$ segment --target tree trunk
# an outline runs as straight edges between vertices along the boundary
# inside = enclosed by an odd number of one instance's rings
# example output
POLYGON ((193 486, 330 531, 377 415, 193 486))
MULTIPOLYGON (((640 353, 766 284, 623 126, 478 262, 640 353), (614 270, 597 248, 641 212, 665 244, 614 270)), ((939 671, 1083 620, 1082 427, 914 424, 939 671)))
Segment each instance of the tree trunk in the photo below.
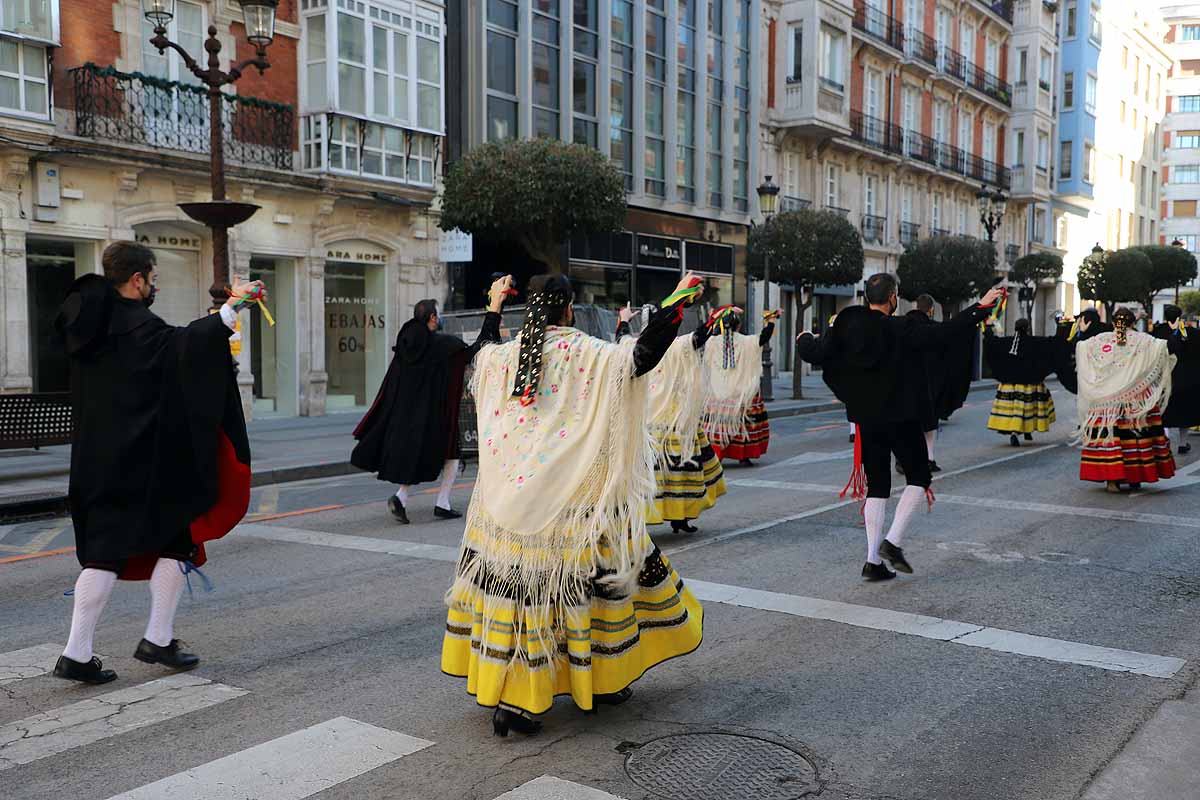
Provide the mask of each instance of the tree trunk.
MULTIPOLYGON (((799 347, 793 347, 793 376, 792 399, 803 399, 802 382, 803 363, 799 356, 799 347)), ((796 329, 804 330, 803 318, 805 313, 811 304, 811 294, 808 302, 804 302, 804 296, 805 292, 803 288, 798 288, 796 295, 796 329)))
POLYGON ((530 237, 523 237, 521 243, 524 248, 531 258, 546 265, 547 271, 552 274, 560 274, 564 272, 562 260, 562 248, 561 244, 530 237))

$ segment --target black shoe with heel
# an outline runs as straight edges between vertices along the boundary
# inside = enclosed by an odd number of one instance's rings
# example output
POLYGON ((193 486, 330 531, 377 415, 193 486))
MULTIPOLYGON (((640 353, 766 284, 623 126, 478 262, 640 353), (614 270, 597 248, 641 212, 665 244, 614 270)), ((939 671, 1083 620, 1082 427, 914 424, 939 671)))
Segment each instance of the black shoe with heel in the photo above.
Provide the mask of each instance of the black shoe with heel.
POLYGON ((1020 440, 1016 434, 1010 434, 1010 445, 1014 447, 1020 447, 1020 440))
POLYGON ((689 524, 688 520, 672 520, 671 525, 672 531, 676 533, 693 533, 698 532, 698 528, 689 524))
POLYGON ((529 736, 537 735, 542 730, 542 723, 518 713, 513 712, 497 707, 492 719, 494 735, 506 738, 510 730, 529 736))
POLYGON ((461 513, 449 508, 444 508, 435 505, 434 512, 435 518, 447 520, 450 519, 458 519, 462 517, 461 513))
POLYGON ((153 664, 161 664, 182 671, 193 669, 200 663, 200 658, 193 654, 180 651, 180 643, 179 639, 174 639, 166 646, 158 646, 143 637, 133 655, 137 660, 153 664))
POLYGON ((894 579, 897 575, 882 564, 873 564, 865 562, 862 572, 862 578, 869 582, 879 582, 894 579))
POLYGON ((63 655, 59 657, 53 672, 54 677, 95 685, 101 685, 117 679, 116 671, 103 669, 101 660, 95 656, 87 662, 77 662, 63 655))
POLYGON ((912 574, 913 570, 911 566, 904 557, 903 550, 889 541, 885 539, 880 548, 880 556, 889 562, 894 570, 908 574, 912 574))
POLYGON ((632 687, 627 687, 615 693, 599 694, 593 694, 593 708, 586 713, 594 714, 598 713, 598 706, 603 705, 617 706, 624 703, 631 699, 634 693, 632 687))
POLYGON ((388 498, 387 505, 389 510, 393 516, 401 524, 409 524, 409 520, 404 506, 395 494, 388 498))

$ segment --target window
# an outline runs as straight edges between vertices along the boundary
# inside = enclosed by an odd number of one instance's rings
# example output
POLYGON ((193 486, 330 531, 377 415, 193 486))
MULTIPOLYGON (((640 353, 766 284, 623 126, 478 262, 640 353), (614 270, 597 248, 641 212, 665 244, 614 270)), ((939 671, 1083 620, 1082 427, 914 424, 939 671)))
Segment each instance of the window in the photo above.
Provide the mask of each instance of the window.
POLYGON ((1122 58, 1121 65, 1122 69, 1128 69, 1128 60, 1129 52, 1128 47, 1122 47, 1122 58))
MULTIPOLYGON (((209 136, 207 98, 200 90, 186 92, 147 87, 146 98, 147 132, 149 140, 154 143, 170 141, 157 135, 177 126, 195 138, 209 136)), ((153 26, 148 20, 142 20, 142 72, 165 81, 177 82, 198 89, 201 82, 190 71, 176 52, 169 50, 161 54, 148 42, 154 35, 153 26)), ((203 52, 203 40, 205 24, 205 10, 199 3, 179 2, 176 7, 176 14, 167 27, 167 36, 191 53, 203 52)), ((6 67, 0 67, 0 72, 7 71, 6 67)), ((0 63, 6 61, 0 56, 0 63)))
POLYGON ((560 134, 560 63, 558 43, 560 37, 559 0, 536 0, 533 4, 531 63, 532 93, 532 120, 534 137, 558 139, 560 134))
POLYGON ((1194 130, 1186 130, 1176 133, 1175 148, 1200 148, 1200 131, 1194 130))
POLYGON ((1038 169, 1044 171, 1048 169, 1049 151, 1049 137, 1047 133, 1043 131, 1038 131, 1037 138, 1038 136, 1037 144, 1038 148, 1037 157, 1037 165, 1038 169))
POLYGON ((1144 67, 1144 89, 1143 100, 1148 103, 1150 99, 1151 86, 1150 73, 1150 65, 1146 64, 1144 67))
POLYGON ((960 28, 959 37, 961 54, 966 62, 973 62, 975 57, 974 51, 976 30, 970 22, 963 19, 960 23, 960 28))
POLYGON ((820 77, 825 85, 838 91, 844 91, 843 60, 845 38, 844 33, 823 25, 820 34, 820 77))
POLYGON ((660 11, 647 5, 645 23, 646 68, 645 73, 645 142, 644 165, 644 189, 647 195, 665 196, 666 182, 665 104, 666 86, 666 16, 660 11))
POLYGON ((1185 25, 1187 24, 1181 26, 1182 41, 1200 41, 1200 25, 1185 25))
POLYGON ((1150 202, 1151 206, 1158 207, 1158 198, 1157 194, 1158 190, 1158 184, 1157 171, 1152 169, 1151 173, 1150 194, 1150 202))
POLYGON ((1085 93, 1085 111, 1094 117, 1096 113, 1097 91, 1097 79, 1095 75, 1090 73, 1086 76, 1085 93))
POLYGON ((1034 230, 1033 235, 1034 241, 1040 242, 1044 241, 1046 233, 1046 209, 1040 206, 1035 208, 1034 213, 1034 230))
POLYGON ((1200 112, 1200 95, 1182 95, 1177 98, 1179 102, 1179 106, 1178 110, 1181 112, 1200 112))
POLYGON ((1185 234, 1174 237, 1181 241, 1185 250, 1195 253, 1200 245, 1200 235, 1192 234, 1185 234))
POLYGON ((877 188, 878 182, 876 176, 867 174, 864 178, 864 214, 871 216, 877 216, 877 188))
POLYGON ((1139 57, 1135 56, 1134 61, 1133 76, 1133 93, 1136 95, 1139 89, 1139 78, 1141 70, 1139 57))
POLYGON ((574 0, 574 60, 572 68, 572 142, 598 148, 597 84, 598 30, 597 0, 574 0))
POLYGON ((987 120, 983 127, 982 148, 983 146, 982 156, 986 159, 997 161, 1002 160, 997 157, 996 148, 996 124, 987 120))
POLYGON ((789 50, 788 61, 790 68, 787 78, 788 82, 800 82, 802 77, 803 31, 803 26, 799 24, 792 24, 789 29, 788 46, 789 50))
POLYGON ((1028 63, 1028 48, 1021 48, 1018 51, 1017 85, 1025 85, 1027 81, 1028 63))
POLYGON ((1083 171, 1082 178, 1085 182, 1092 183, 1094 174, 1094 149, 1093 145, 1085 142, 1083 150, 1083 171))
POLYGON ((934 125, 933 136, 934 140, 940 144, 944 144, 949 142, 949 133, 950 105, 945 101, 940 99, 935 101, 934 108, 934 125))
POLYGON ((999 72, 999 43, 994 39, 989 36, 985 40, 985 70, 992 75, 997 75, 999 72))
POLYGON ((840 167, 835 164, 827 164, 825 174, 825 206, 828 208, 837 208, 839 204, 840 172, 840 167))
POLYGON ((736 210, 747 211, 749 207, 748 200, 750 188, 749 169, 750 142, 751 138, 749 102, 750 90, 750 62, 751 0, 733 0, 736 4, 734 19, 735 27, 733 40, 734 48, 734 107, 733 176, 734 206, 736 210))
POLYGON ((1023 130, 1017 130, 1015 140, 1015 150, 1013 164, 1017 167, 1024 167, 1024 156, 1025 134, 1023 130))
POLYGON ((1091 40, 1097 44, 1102 43, 1102 25, 1100 17, 1100 7, 1097 3, 1093 2, 1090 7, 1090 28, 1089 35, 1091 40))
MULTIPOLYGON (((1192 77, 1200 75, 1200 60, 1194 59, 1186 59, 1178 61, 1181 77, 1192 77)), ((1135 90, 1136 93, 1136 85, 1135 90)))
POLYGON ((1039 84, 1042 89, 1049 91, 1051 87, 1051 81, 1053 61, 1050 53, 1044 49, 1040 51, 1039 74, 1039 84))
POLYGON ((1076 36, 1077 24, 1077 4, 1072 0, 1067 3, 1065 10, 1064 27, 1064 34, 1065 38, 1071 38, 1076 36))
POLYGON ((1147 201, 1148 168, 1143 164, 1140 168, 1139 199, 1139 203, 1145 205, 1147 201))
POLYGON ((611 70, 609 87, 610 95, 610 155, 618 170, 624 174, 627 191, 633 191, 633 131, 635 110, 633 100, 633 73, 634 61, 633 36, 634 30, 633 3, 628 0, 613 0, 611 7, 611 70))
POLYGON ((1056 217, 1056 225, 1055 246, 1060 249, 1065 249, 1068 241, 1068 230, 1069 224, 1067 215, 1064 214, 1056 217))
POLYGON ((1197 208, 1197 200, 1175 200, 1172 204, 1172 217, 1195 217, 1197 208))
POLYGON ((1074 72, 1066 72, 1063 77, 1063 110, 1071 110, 1074 106, 1074 72))
POLYGON ((901 190, 901 205, 900 214, 901 222, 908 223, 914 222, 913 216, 914 206, 914 196, 913 187, 906 183, 901 190))
POLYGON ((973 142, 974 120, 972 114, 960 111, 959 116, 959 126, 957 146, 965 152, 969 154, 973 151, 973 142))
POLYGON ((486 103, 487 137, 490 142, 518 138, 516 81, 518 14, 517 4, 506 0, 493 0, 488 4, 486 43, 486 76, 487 98, 486 103))
POLYGON ((1126 121, 1126 102, 1122 100, 1119 107, 1119 120, 1123 125, 1126 121))
POLYGON ((676 108, 676 188, 679 199, 691 203, 695 203, 696 145, 696 35, 695 2, 679 3, 677 41, 678 90, 676 108))
POLYGON ((1072 160, 1073 142, 1069 140, 1060 142, 1059 178, 1062 180, 1069 180, 1072 176, 1072 160))
POLYGON ((722 149, 723 141, 722 112, 725 106, 723 61, 724 47, 723 28, 724 0, 710 0, 708 7, 708 54, 707 81, 709 101, 707 112, 707 137, 706 182, 708 189, 710 206, 716 208, 723 207, 724 174, 722 149))
POLYGON ((942 230, 942 202, 943 198, 941 193, 934 193, 931 197, 931 212, 930 221, 931 233, 942 230))
POLYGON ((1181 165, 1174 168, 1170 173, 1172 178, 1171 182, 1179 184, 1191 184, 1200 183, 1200 165, 1194 164, 1189 165, 1181 165))
MULTIPOLYGON (((43 118, 49 117, 47 71, 47 52, 45 47, 9 39, 0 39, 0 112, 43 118)), ((9 12, 10 6, 5 4, 5 12, 9 12)))

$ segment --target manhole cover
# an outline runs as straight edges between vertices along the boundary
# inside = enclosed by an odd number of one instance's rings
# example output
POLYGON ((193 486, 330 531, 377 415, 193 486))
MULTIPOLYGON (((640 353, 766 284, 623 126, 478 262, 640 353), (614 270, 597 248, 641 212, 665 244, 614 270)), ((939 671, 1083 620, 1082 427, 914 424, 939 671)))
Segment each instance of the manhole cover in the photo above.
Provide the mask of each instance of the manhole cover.
POLYGON ((720 733, 697 733, 666 736, 649 742, 626 755, 626 774, 639 786, 661 797, 677 800, 797 800, 820 788, 817 770, 804 755, 786 746, 757 737, 720 733))

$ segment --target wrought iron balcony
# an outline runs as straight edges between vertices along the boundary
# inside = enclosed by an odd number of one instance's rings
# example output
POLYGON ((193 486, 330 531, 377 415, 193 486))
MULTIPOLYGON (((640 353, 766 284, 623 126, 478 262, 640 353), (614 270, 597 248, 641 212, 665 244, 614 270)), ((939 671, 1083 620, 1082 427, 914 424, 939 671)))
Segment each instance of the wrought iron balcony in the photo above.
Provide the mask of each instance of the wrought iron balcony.
POLYGON ((938 143, 932 139, 918 132, 906 129, 904 132, 905 154, 911 158, 934 166, 938 165, 938 143))
POLYGON ((849 209, 839 207, 835 206, 827 205, 824 210, 836 213, 844 218, 848 218, 850 213, 849 209))
POLYGON ((967 83, 980 92, 1010 107, 1012 103, 1012 92, 1011 85, 1006 81, 978 66, 969 62, 966 64, 967 70, 967 83))
POLYGON ((780 198, 779 208, 781 212, 797 211, 810 208, 812 204, 811 201, 803 198, 785 195, 780 198))
POLYGON ((899 237, 901 246, 908 247, 916 243, 919 239, 920 225, 916 223, 902 221, 899 225, 899 237))
POLYGON ((942 169, 960 174, 966 174, 967 166, 967 154, 959 148, 943 142, 936 142, 937 166, 942 169))
MULTIPOLYGON (((176 82, 137 73, 125 73, 89 62, 69 71, 73 82, 76 134, 83 137, 199 154, 210 153, 210 110, 207 90, 201 86, 176 82)), ((225 157, 232 163, 291 171, 293 167, 295 118, 293 106, 231 94, 222 94, 225 157)))
POLYGON ((851 138, 884 152, 898 154, 903 152, 903 133, 900 127, 873 116, 865 114, 860 111, 852 110, 850 114, 851 138))
POLYGON ((301 119, 301 137, 302 165, 304 170, 334 173, 407 184, 428 188, 433 186, 437 162, 440 157, 441 139, 434 135, 332 112, 304 115, 301 119))
POLYGON ((910 26, 905 29, 904 41, 906 54, 911 58, 915 58, 935 68, 940 68, 940 62, 937 42, 920 30, 910 26))
POLYGON ((1013 21, 1013 0, 976 0, 979 4, 996 14, 1011 24, 1013 21))
POLYGON ((861 227, 863 240, 870 243, 883 244, 886 227, 886 217, 867 214, 863 213, 862 218, 861 227))
POLYGON ((857 0, 853 22, 853 26, 898 51, 903 51, 904 43, 903 26, 896 19, 881 11, 866 6, 864 0, 857 0))
POLYGON ((967 61, 959 52, 948 46, 942 46, 939 51, 939 68, 945 73, 962 81, 966 82, 967 61))
POLYGON ((936 237, 947 236, 951 235, 951 231, 948 229, 937 227, 933 227, 930 232, 932 237, 936 237))

